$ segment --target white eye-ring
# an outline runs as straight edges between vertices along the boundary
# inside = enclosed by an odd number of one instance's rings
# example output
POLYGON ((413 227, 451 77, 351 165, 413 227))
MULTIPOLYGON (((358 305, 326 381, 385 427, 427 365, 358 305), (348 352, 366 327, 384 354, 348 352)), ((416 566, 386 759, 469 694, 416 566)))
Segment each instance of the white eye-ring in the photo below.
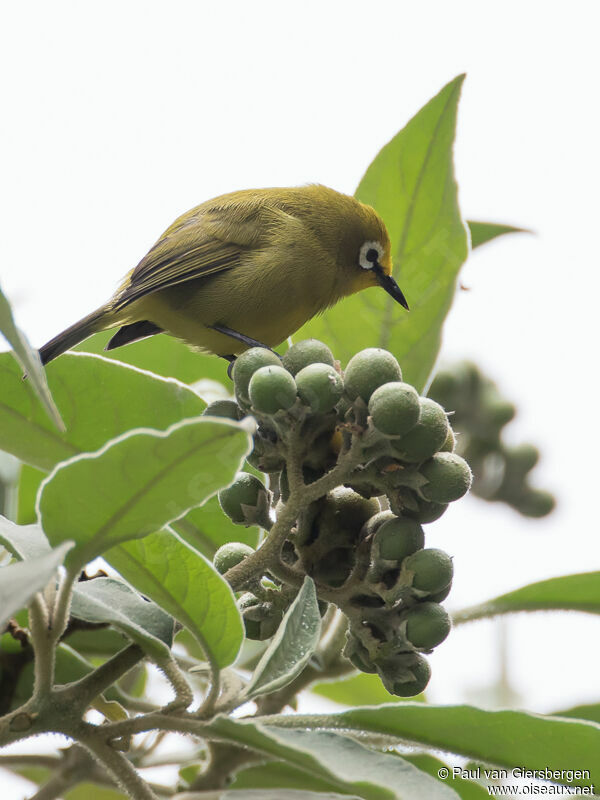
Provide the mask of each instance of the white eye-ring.
POLYGON ((380 259, 383 255, 384 249, 379 241, 365 241, 360 249, 359 256, 359 264, 362 269, 373 269, 374 266, 379 263, 380 259))

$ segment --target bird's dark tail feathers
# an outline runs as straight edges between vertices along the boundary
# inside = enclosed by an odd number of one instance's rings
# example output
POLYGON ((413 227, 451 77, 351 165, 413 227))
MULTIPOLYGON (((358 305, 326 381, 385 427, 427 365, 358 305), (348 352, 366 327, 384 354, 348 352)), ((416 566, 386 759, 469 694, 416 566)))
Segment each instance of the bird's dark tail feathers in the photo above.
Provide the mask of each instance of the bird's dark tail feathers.
POLYGON ((41 361, 44 365, 86 339, 91 335, 110 326, 102 323, 103 318, 107 315, 105 308, 100 308, 80 320, 59 334, 44 345, 39 351, 41 361))

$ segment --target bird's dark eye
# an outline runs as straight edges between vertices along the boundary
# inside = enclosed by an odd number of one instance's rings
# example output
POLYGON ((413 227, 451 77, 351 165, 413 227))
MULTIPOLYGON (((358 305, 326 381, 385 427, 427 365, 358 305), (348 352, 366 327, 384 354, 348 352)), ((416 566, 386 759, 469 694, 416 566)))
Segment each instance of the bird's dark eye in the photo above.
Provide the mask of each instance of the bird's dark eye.
POLYGON ((379 256, 379 255, 378 251, 374 248, 372 248, 367 251, 366 256, 367 261, 374 263, 378 260, 379 256))

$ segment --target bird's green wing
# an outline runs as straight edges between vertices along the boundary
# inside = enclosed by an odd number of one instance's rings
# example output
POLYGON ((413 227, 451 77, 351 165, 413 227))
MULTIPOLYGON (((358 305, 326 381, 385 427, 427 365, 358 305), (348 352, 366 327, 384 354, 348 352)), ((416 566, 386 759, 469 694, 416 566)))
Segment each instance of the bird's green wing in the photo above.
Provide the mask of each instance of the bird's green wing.
POLYGON ((175 221, 128 276, 113 299, 113 309, 120 309, 145 295, 195 279, 206 277, 237 266, 243 253, 263 245, 275 225, 289 224, 291 218, 278 209, 273 209, 261 196, 258 200, 248 197, 247 193, 227 195, 227 202, 209 202, 189 211, 175 221))

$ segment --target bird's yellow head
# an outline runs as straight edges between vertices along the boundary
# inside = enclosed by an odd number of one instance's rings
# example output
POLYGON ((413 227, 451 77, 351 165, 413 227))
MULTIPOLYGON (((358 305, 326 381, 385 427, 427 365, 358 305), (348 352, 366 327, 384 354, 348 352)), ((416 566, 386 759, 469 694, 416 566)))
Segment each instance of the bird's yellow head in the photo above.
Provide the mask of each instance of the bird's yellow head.
POLYGON ((344 243, 343 254, 348 282, 347 294, 351 294, 373 286, 380 286, 395 300, 408 310, 408 305, 404 295, 392 275, 392 267, 391 244, 385 224, 375 210, 359 203, 360 209, 360 222, 355 225, 344 243))

